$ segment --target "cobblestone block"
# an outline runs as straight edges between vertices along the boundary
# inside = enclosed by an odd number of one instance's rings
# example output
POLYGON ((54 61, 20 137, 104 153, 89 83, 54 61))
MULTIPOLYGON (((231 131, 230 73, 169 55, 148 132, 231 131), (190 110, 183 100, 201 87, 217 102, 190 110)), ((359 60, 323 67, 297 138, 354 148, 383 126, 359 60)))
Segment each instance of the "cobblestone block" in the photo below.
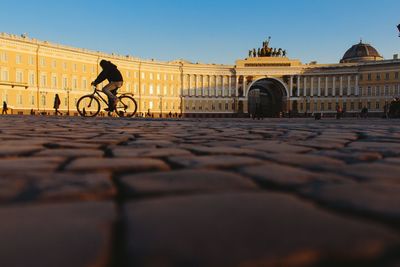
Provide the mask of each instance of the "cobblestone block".
POLYGON ((94 202, 90 203, 31 205, 0 207, 0 260, 2 266, 24 267, 31 266, 87 267, 91 266, 96 267, 107 266, 110 260, 112 223, 115 219, 115 210, 111 203, 94 202))
POLYGON ((145 158, 81 158, 75 160, 69 164, 66 168, 68 171, 83 172, 103 171, 126 172, 144 171, 157 170, 169 170, 169 166, 162 161, 161 160, 145 158))
POLYGON ((186 193, 213 192, 224 192, 231 191, 252 190, 257 189, 257 186, 249 179, 239 175, 223 171, 199 169, 200 170, 182 170, 167 172, 161 172, 123 176, 120 180, 124 188, 124 192, 128 195, 161 194, 186 193))
POLYGON ((398 245, 400 235, 378 225, 370 224, 334 215, 316 208, 310 204, 304 203, 295 198, 278 194, 250 194, 227 194, 170 198, 159 200, 152 200, 128 203, 125 209, 129 264, 133 266, 175 266, 179 265, 192 266, 307 266, 316 265, 321 262, 336 262, 338 267, 348 262, 358 261, 365 262, 382 257, 386 251, 398 245))

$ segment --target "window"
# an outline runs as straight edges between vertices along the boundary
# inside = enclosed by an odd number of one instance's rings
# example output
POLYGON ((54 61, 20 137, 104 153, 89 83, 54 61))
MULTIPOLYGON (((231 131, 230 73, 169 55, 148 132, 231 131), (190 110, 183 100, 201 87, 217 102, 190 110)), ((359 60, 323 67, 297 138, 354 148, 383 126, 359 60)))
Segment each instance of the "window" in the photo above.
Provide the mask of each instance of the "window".
POLYGON ((47 96, 43 95, 41 97, 41 105, 44 106, 46 105, 46 97, 47 96))
POLYGON ((164 86, 163 94, 166 96, 168 95, 168 90, 167 86, 164 86))
POLYGON ((23 100, 22 95, 18 95, 17 97, 17 101, 18 105, 22 105, 23 104, 23 100))
POLYGON ((386 85, 385 87, 385 91, 384 92, 385 96, 388 96, 389 94, 389 86, 386 85))
POLYGON ((225 103, 225 110, 228 110, 229 108, 229 104, 227 103, 225 103))
POLYGON ((34 57, 33 56, 29 56, 28 60, 28 64, 30 65, 34 65, 34 57))
POLYGON ((377 111, 380 107, 380 104, 377 100, 376 105, 376 106, 377 111))
POLYGON ((330 101, 328 104, 328 110, 332 110, 332 103, 330 101))
POLYGON ((350 110, 354 110, 354 103, 353 100, 350 104, 350 110))
POLYGON ((164 74, 164 80, 167 81, 168 79, 168 75, 166 74, 164 74))
POLYGON ((171 74, 171 81, 174 81, 174 76, 175 75, 171 74))
POLYGON ((82 80, 82 85, 83 89, 87 89, 87 81, 84 77, 82 80))
POLYGON ((142 95, 145 95, 146 93, 146 86, 144 83, 142 86, 142 95))
POLYGON ((8 70, 4 69, 1 73, 1 79, 4 81, 8 81, 9 79, 9 74, 8 70))
POLYGON ((44 74, 41 75, 40 84, 42 86, 46 86, 47 82, 47 76, 44 74))
POLYGON ((57 63, 55 59, 52 63, 52 67, 55 68, 57 67, 57 63))
POLYGON ((2 52, 0 59, 1 61, 6 62, 8 61, 8 54, 6 52, 2 52))
POLYGON ((149 101, 149 109, 153 109, 153 101, 149 101))
POLYGON ((22 62, 22 56, 20 55, 16 55, 16 64, 21 64, 22 62))
POLYGON ((363 107, 363 106, 362 102, 359 102, 358 104, 358 108, 360 111, 363 107))
POLYGON ((367 104, 367 108, 370 109, 371 109, 371 102, 368 102, 367 104))
POLYGON ((32 95, 30 99, 31 99, 31 103, 30 101, 31 105, 35 105, 35 96, 32 95))
POLYGON ((161 93, 160 85, 157 85, 157 95, 160 95, 161 93))
POLYGON ((64 89, 68 88, 68 78, 67 77, 63 77, 63 87, 64 89))
POLYGON ((141 78, 144 79, 145 79, 145 73, 143 71, 141 74, 141 78))
POLYGON ((85 72, 86 72, 86 65, 83 65, 82 67, 82 71, 85 72))
POLYGON ((376 79, 377 81, 381 80, 381 76, 380 73, 377 73, 376 75, 376 79))
POLYGON ((154 91, 153 85, 150 85, 149 90, 149 94, 152 95, 153 95, 154 91))
POLYGON ((77 72, 77 64, 73 64, 73 71, 76 72, 77 72))
POLYGON ((77 89, 78 87, 77 78, 73 78, 73 89, 77 89))
POLYGON ((63 67, 64 70, 68 69, 67 68, 67 64, 68 63, 64 62, 63 67))
POLYGON ((57 76, 52 76, 52 88, 57 88, 57 76))
POLYGON ((137 94, 138 92, 138 84, 135 84, 134 87, 134 94, 137 94))
POLYGON ((153 77, 153 73, 150 73, 150 80, 153 80, 154 76, 153 77))
POLYGON ((388 74, 387 72, 385 75, 385 80, 389 80, 390 76, 389 72, 388 74))
POLYGON ((29 75, 29 85, 33 86, 35 83, 35 74, 32 72, 30 72, 29 75))
POLYGON ((23 81, 23 72, 21 71, 16 71, 16 82, 18 83, 22 83, 23 81))
POLYGON ((372 95, 372 90, 370 86, 368 86, 367 91, 367 95, 370 96, 372 95))
POLYGON ((399 79, 399 72, 395 72, 395 79, 399 79))
POLYGON ((68 105, 68 99, 66 96, 64 99, 64 106, 67 107, 68 105))
POLYGON ((46 62, 45 63, 45 58, 41 58, 40 62, 41 66, 45 66, 46 62))
POLYGON ((161 78, 160 74, 157 74, 157 80, 160 80, 161 78))
POLYGON ((368 74, 368 81, 371 81, 372 79, 372 75, 370 74, 368 74))
POLYGON ((359 76, 359 80, 361 80, 362 82, 363 78, 363 74, 360 74, 359 76))

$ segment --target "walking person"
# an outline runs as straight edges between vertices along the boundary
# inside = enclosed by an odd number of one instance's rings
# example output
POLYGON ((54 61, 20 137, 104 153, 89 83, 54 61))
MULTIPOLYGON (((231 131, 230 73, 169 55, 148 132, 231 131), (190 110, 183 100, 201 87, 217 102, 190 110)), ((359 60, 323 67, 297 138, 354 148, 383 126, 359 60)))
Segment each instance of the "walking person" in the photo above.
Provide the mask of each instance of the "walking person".
POLYGON ((61 103, 61 102, 60 98, 58 94, 56 94, 55 97, 54 101, 54 105, 53 107, 55 110, 55 115, 57 116, 58 114, 62 115, 63 114, 59 111, 58 110, 61 103))
POLYGON ((8 111, 8 107, 6 101, 3 101, 2 115, 7 114, 8 114, 7 111, 8 111))

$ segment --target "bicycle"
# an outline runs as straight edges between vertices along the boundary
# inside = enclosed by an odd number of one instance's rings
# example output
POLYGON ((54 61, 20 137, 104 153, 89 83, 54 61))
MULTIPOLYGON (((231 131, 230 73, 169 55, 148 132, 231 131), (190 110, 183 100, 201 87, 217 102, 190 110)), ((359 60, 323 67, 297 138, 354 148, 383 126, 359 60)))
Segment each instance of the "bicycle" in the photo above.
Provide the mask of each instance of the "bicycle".
MULTIPOLYGON (((104 94, 101 90, 98 90, 96 86, 93 86, 94 90, 92 94, 82 96, 77 103, 77 109, 79 113, 82 117, 94 117, 98 115, 100 111, 101 107, 100 100, 109 108, 109 102, 101 96, 100 92, 104 94)), ((112 111, 108 111, 109 116, 114 112, 120 117, 131 117, 135 115, 137 111, 137 104, 131 93, 125 93, 118 96, 118 101, 114 110, 112 111)), ((113 91, 116 92, 118 88, 113 91)))

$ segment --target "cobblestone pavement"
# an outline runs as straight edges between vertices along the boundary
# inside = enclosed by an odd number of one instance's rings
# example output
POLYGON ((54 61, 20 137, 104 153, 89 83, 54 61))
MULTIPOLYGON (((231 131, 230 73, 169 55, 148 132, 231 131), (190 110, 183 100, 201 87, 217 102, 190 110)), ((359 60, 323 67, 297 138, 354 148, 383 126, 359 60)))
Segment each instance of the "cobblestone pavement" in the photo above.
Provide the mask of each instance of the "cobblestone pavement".
POLYGON ((47 267, 148 266, 217 266, 263 267, 282 266, 376 266, 399 267, 400 261, 400 121, 375 119, 361 120, 352 119, 315 121, 306 119, 252 121, 248 119, 180 120, 141 120, 106 118, 89 119, 79 118, 2 116, 0 122, 0 266, 8 267, 31 266, 47 267))

